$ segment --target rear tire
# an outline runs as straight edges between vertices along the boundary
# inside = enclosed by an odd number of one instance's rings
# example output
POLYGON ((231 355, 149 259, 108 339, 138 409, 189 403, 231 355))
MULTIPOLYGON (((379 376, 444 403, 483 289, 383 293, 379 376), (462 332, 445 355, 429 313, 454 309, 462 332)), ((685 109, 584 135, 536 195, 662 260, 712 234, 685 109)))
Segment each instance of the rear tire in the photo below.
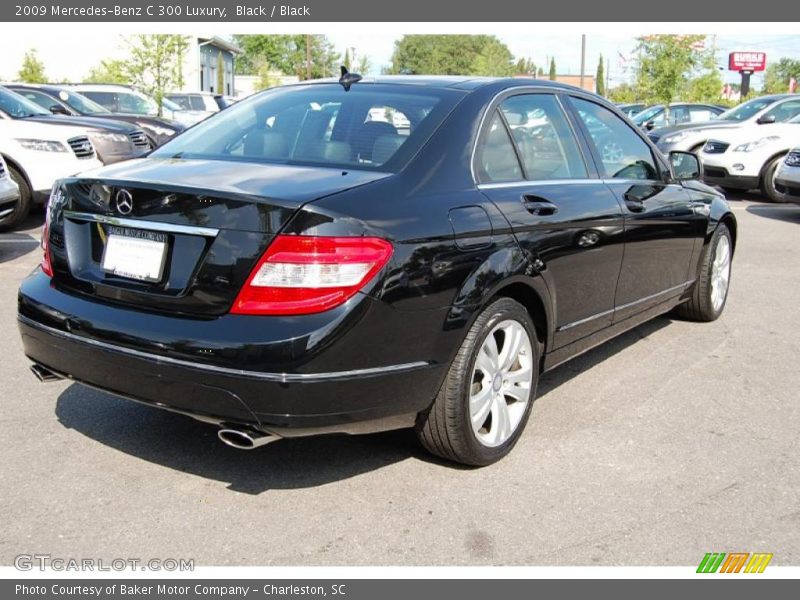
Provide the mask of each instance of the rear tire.
POLYGON ((419 440, 426 449, 437 456, 471 466, 483 466, 493 463, 507 455, 517 442, 530 415, 539 374, 539 353, 535 328, 527 309, 510 298, 499 298, 487 306, 472 325, 451 365, 441 389, 429 412, 419 415, 416 431, 419 440))
POLYGON ((19 187, 20 198, 13 212, 0 220, 0 231, 8 231, 14 228, 27 218, 32 206, 32 191, 25 178, 14 166, 7 164, 8 173, 11 178, 19 187))
POLYGON ((721 223, 717 227, 710 242, 704 251, 698 279, 695 284, 690 300, 678 306, 675 311, 678 316, 692 321, 708 322, 716 320, 722 313, 726 304, 730 281, 733 246, 730 232, 727 226, 721 223))
POLYGON ((778 191, 775 186, 775 175, 780 163, 784 160, 785 156, 778 156, 771 160, 765 167, 761 178, 760 187, 761 193, 774 203, 786 203, 788 199, 785 195, 778 191))

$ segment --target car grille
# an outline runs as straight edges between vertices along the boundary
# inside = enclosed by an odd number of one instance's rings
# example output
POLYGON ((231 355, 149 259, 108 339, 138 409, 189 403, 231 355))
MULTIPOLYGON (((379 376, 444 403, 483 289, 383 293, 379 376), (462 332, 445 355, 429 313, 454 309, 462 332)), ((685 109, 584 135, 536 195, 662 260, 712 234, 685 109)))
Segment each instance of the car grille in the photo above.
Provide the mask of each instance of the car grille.
POLYGON ((79 158, 89 158, 95 155, 94 149, 88 137, 82 136, 74 138, 68 140, 68 143, 75 154, 79 158))
POLYGON ((709 141, 704 145, 703 151, 708 154, 721 154, 727 151, 730 144, 722 142, 716 141, 709 141))
POLYGON ((138 130, 131 133, 129 137, 132 143, 136 148, 144 150, 150 150, 150 144, 146 134, 142 130, 138 130))

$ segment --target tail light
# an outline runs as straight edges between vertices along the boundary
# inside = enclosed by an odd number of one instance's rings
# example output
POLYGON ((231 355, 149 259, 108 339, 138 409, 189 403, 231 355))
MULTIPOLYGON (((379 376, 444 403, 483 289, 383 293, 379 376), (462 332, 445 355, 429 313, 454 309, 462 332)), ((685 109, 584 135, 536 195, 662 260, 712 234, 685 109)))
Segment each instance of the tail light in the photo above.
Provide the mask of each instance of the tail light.
POLYGON ((280 315, 292 315, 318 313, 341 305, 366 285, 386 264, 392 255, 393 247, 387 240, 371 237, 322 237, 279 235, 270 245, 255 267, 235 300, 231 312, 235 314, 280 315))
POLYGON ((59 188, 55 185, 48 200, 45 210, 45 221, 40 244, 43 254, 40 264, 42 272, 49 277, 53 278, 53 271, 50 254, 49 245, 49 241, 51 217, 51 213, 54 202, 54 196, 61 193, 59 188))

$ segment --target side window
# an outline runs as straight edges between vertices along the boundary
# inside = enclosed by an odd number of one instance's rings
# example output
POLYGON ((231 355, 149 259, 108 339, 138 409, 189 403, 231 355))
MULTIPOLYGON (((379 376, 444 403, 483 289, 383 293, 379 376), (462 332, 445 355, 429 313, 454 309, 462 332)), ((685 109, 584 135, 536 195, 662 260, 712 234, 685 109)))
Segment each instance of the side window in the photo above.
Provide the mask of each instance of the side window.
POLYGON ((189 110, 190 108, 189 97, 185 95, 169 95, 168 99, 177 104, 184 110, 189 110))
POLYGON ((629 179, 660 179, 654 158, 648 145, 621 119, 612 112, 601 106, 592 102, 573 97, 571 100, 587 129, 597 154, 601 159, 606 177, 629 179))
POLYGON ((775 122, 784 122, 800 114, 800 100, 790 100, 782 103, 767 112, 764 116, 771 115, 775 115, 775 122))
POLYGON ((526 178, 530 180, 538 180, 572 178, 587 178, 588 174, 577 142, 562 109, 555 96, 550 94, 526 94, 511 97, 503 102, 500 107, 508 125, 524 166, 526 178))
POLYGON ((189 109, 203 111, 207 110, 205 104, 203 96, 193 95, 188 97, 189 103, 189 109))
POLYGON ((43 108, 49 110, 51 106, 58 105, 57 101, 42 93, 29 90, 20 90, 16 92, 43 108))
POLYGON ((669 122, 672 126, 673 125, 685 123, 689 121, 689 113, 687 108, 683 106, 677 106, 670 109, 669 122))
POLYGON ((480 182, 501 182, 522 180, 522 170, 513 145, 506 128, 498 112, 495 111, 487 129, 483 134, 476 151, 477 173, 480 182))
POLYGON ((697 122, 701 122, 711 120, 716 116, 714 112, 707 108, 691 108, 690 111, 690 122, 694 123, 697 122))

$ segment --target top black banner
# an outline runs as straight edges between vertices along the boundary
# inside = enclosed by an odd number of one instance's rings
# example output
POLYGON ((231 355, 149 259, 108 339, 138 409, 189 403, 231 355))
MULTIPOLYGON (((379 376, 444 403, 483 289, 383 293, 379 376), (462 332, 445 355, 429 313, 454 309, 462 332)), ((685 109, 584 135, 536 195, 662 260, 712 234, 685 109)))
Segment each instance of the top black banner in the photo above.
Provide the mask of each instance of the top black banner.
POLYGON ((782 0, 761 0, 756 4, 739 0, 718 0, 702 3, 695 0, 671 0, 660 2, 643 3, 639 0, 607 0, 603 2, 556 2, 513 0, 493 0, 486 2, 411 0, 307 0, 303 2, 272 3, 249 0, 192 0, 188 2, 156 2, 152 0, 50 0, 46 1, 12 0, 0 4, 0 22, 425 22, 643 22, 689 20, 693 22, 790 22, 800 20, 800 5, 782 0))

